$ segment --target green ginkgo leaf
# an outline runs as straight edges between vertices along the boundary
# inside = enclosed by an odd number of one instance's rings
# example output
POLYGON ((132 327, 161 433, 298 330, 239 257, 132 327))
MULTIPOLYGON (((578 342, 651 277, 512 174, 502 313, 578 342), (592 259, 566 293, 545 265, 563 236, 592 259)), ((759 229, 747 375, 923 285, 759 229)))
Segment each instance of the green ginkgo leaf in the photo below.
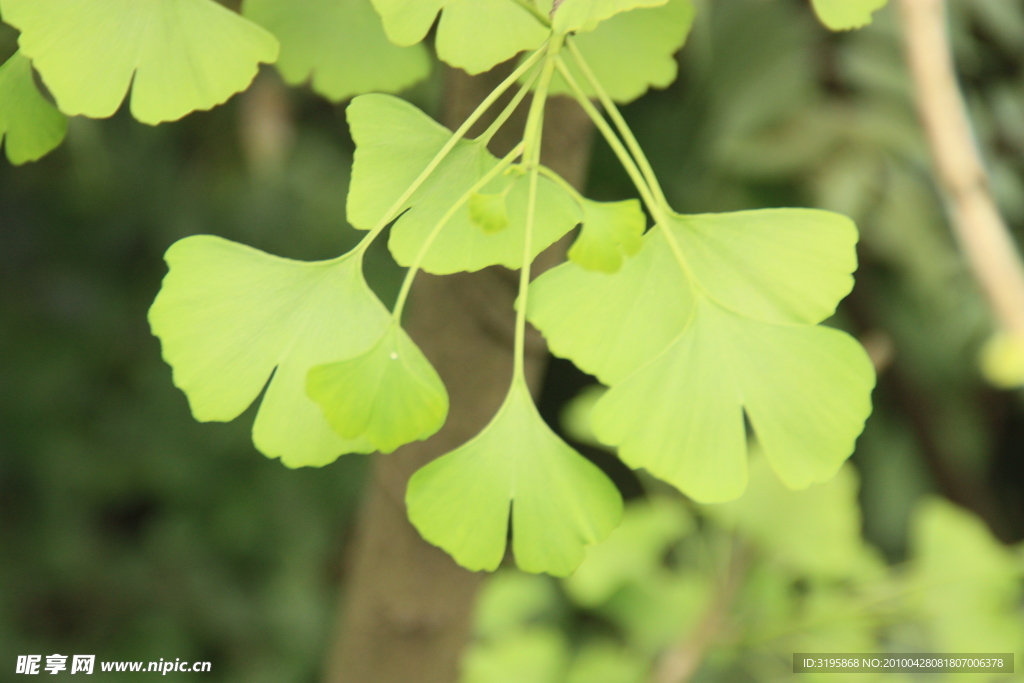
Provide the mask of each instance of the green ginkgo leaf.
POLYGON ((245 0, 243 15, 268 29, 281 41, 281 51, 276 66, 287 83, 297 85, 310 80, 315 91, 335 102, 366 92, 399 92, 426 78, 430 71, 430 63, 425 46, 400 47, 390 42, 384 32, 380 19, 369 0, 245 0))
POLYGON ((791 489, 831 479, 849 455, 871 409, 870 394, 874 384, 874 371, 863 347, 845 333, 828 327, 766 323, 734 313, 700 296, 690 327, 665 352, 614 386, 595 406, 593 418, 594 431, 602 442, 620 447, 620 458, 634 468, 643 467, 700 502, 718 502, 734 499, 742 493, 747 483, 747 445, 744 411, 771 466, 791 489))
POLYGON ((787 485, 797 489, 831 477, 849 454, 869 412, 874 373, 863 349, 842 331, 811 326, 828 316, 851 287, 856 229, 848 219, 826 212, 794 208, 712 215, 668 215, 669 233, 662 225, 644 237, 642 249, 615 274, 589 272, 569 262, 541 276, 532 286, 528 319, 543 332, 553 353, 567 358, 613 387, 597 404, 591 421, 598 439, 620 448, 620 456, 633 467, 644 467, 700 501, 720 501, 738 497, 746 485, 747 441, 743 415, 745 411, 772 466, 787 485))
POLYGON ((823 24, 833 31, 839 31, 860 28, 872 22, 872 14, 886 5, 889 0, 812 0, 815 11, 823 24))
POLYGON ((118 110, 131 84, 131 113, 141 122, 152 124, 179 119, 192 111, 210 109, 249 86, 261 62, 275 62, 278 52, 278 42, 271 33, 211 0, 2 0, 3 20, 22 31, 18 42, 23 53, 30 58, 64 114, 104 118, 118 110))
MULTIPOLYGON (((372 229, 452 136, 451 132, 405 101, 395 97, 371 94, 355 98, 346 110, 356 148, 347 206, 349 223, 360 229, 372 229)), ((491 265, 502 265, 517 270, 522 264, 528 193, 528 180, 513 168, 491 183, 513 182, 504 190, 508 227, 495 232, 484 231, 472 220, 470 202, 457 211, 440 231, 422 263, 423 270, 438 274, 478 270, 491 265)), ((460 140, 429 178, 414 193, 403 208, 409 208, 393 225, 388 246, 400 265, 410 265, 445 214, 499 162, 480 140, 460 140)), ((577 204, 565 190, 543 176, 538 182, 537 207, 532 242, 534 256, 572 229, 582 218, 577 204)))
POLYGON ((568 252, 569 259, 587 269, 613 273, 621 268, 624 257, 636 254, 641 246, 643 233, 646 226, 646 218, 637 199, 618 202, 600 202, 584 199, 582 203, 583 215, 583 226, 580 234, 568 252))
POLYGON ((379 451, 389 454, 401 445, 430 437, 443 425, 448 411, 448 396, 443 383, 430 363, 401 327, 394 323, 371 349, 356 357, 311 368, 307 380, 307 393, 321 408, 328 422, 340 436, 349 440, 365 438, 379 451))
POLYGON ((549 29, 520 4, 511 0, 373 0, 373 5, 383 20, 385 30, 391 41, 398 45, 407 46, 418 43, 425 38, 438 13, 443 10, 437 30, 435 45, 438 57, 450 65, 474 74, 485 71, 525 50, 538 48, 550 34, 549 29))
POLYGON ((574 31, 585 31, 592 30, 601 22, 621 13, 640 8, 662 6, 669 0, 564 0, 555 11, 552 28, 557 33, 566 33, 574 31))
POLYGON ((170 269, 148 314, 152 332, 161 339, 163 356, 173 369, 174 383, 185 392, 195 418, 200 421, 230 421, 242 413, 267 386, 253 429, 254 445, 268 457, 280 457, 288 467, 325 465, 347 452, 373 452, 374 446, 364 438, 345 440, 337 435, 324 418, 319 406, 306 396, 306 378, 310 368, 363 353, 380 338, 392 317, 365 283, 358 255, 348 255, 331 261, 303 262, 280 258, 214 236, 200 235, 180 240, 170 247, 165 257, 170 269))
POLYGON ((646 361, 662 352, 684 329, 693 309, 693 294, 685 275, 676 262, 661 230, 652 230, 642 237, 642 249, 613 274, 585 269, 573 261, 569 261, 541 275, 531 284, 528 302, 528 320, 542 331, 553 354, 573 361, 578 367, 610 385, 622 380, 646 361))
POLYGON ((615 486, 600 470, 556 436, 542 420, 522 379, 516 379, 503 405, 488 426, 468 443, 421 468, 410 480, 406 500, 410 519, 425 539, 449 552, 460 565, 472 570, 495 570, 504 556, 511 512, 513 550, 518 566, 525 571, 563 576, 572 573, 583 559, 585 547, 603 540, 619 522, 623 503, 615 486))
MULTIPOLYGON (((577 33, 572 40, 583 56, 594 75, 611 98, 617 102, 628 103, 638 98, 651 88, 665 88, 675 80, 679 67, 673 55, 683 47, 693 23, 694 11, 692 0, 671 0, 658 7, 644 7, 618 14, 598 24, 595 30, 577 33)), ((596 96, 584 75, 576 66, 573 59, 566 57, 566 64, 578 83, 590 97, 596 96)), ((572 94, 571 90, 560 74, 555 74, 551 86, 551 94, 572 94)))
POLYGON ((67 119, 42 96, 34 83, 31 62, 20 52, 15 52, 0 68, 0 142, 5 142, 5 149, 8 160, 15 165, 37 160, 59 145, 66 135, 67 119))

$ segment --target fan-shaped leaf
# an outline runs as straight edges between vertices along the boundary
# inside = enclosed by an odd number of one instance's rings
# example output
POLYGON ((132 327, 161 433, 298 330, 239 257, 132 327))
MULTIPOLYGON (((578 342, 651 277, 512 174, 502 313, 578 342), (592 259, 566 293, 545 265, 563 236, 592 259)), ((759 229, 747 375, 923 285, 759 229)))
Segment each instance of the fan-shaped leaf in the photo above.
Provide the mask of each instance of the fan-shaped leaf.
MULTIPOLYGON (((577 33, 572 39, 603 88, 615 102, 628 103, 638 98, 651 88, 665 88, 676 79, 678 68, 674 54, 682 48, 691 29, 694 17, 693 0, 671 0, 660 7, 640 8, 619 14, 597 25, 595 30, 577 33)), ((578 70, 573 59, 566 58, 566 63, 578 83, 590 97, 596 96, 583 74, 578 70)), ((572 92, 562 76, 556 73, 551 83, 551 92, 555 94, 572 92)))
POLYGON ((621 268, 624 256, 633 256, 641 248, 643 231, 646 226, 646 218, 637 199, 618 202, 598 202, 583 199, 583 225, 580 235, 567 253, 570 259, 587 269, 613 273, 621 268))
POLYGON ((410 481, 406 499, 410 519, 426 540, 444 549, 462 565, 472 570, 494 570, 504 557, 511 508, 514 555, 521 570, 568 576, 582 561, 585 546, 600 542, 618 523, 622 509, 621 497, 611 481, 595 466, 572 449, 550 430, 537 412, 524 381, 516 380, 498 413, 487 427, 471 441, 418 470, 410 481))
POLYGON ((281 53, 276 65, 287 83, 295 85, 311 80, 315 91, 335 102, 366 92, 399 92, 424 79, 430 72, 430 63, 425 46, 400 47, 390 42, 385 34, 379 17, 368 0, 246 0, 243 11, 246 17, 270 30, 281 41, 281 53))
POLYGON ((345 452, 370 452, 375 449, 366 439, 343 440, 327 424, 318 406, 305 395, 306 375, 312 367, 363 353, 380 338, 391 316, 366 285, 358 258, 350 255, 332 261, 300 262, 271 256, 252 248, 206 234, 182 239, 171 246, 165 257, 170 270, 149 313, 150 327, 162 343, 163 357, 174 369, 174 383, 186 393, 195 419, 202 421, 230 421, 243 412, 268 385, 253 427, 254 444, 268 457, 279 457, 290 467, 327 464, 345 452))
POLYGON ((438 56, 448 64, 474 74, 485 71, 525 50, 537 49, 551 32, 518 3, 507 0, 373 0, 374 6, 382 18, 388 37, 397 45, 409 46, 421 42, 433 24, 437 14, 443 10, 437 31, 436 48, 438 56))
POLYGON ((33 80, 31 61, 17 51, 0 68, 0 142, 6 142, 6 156, 12 164, 18 165, 39 159, 60 144, 66 134, 67 119, 40 94, 33 80))
POLYGON ((307 380, 307 394, 321 407, 329 424, 345 439, 366 438, 379 452, 390 453, 401 445, 430 437, 443 425, 448 412, 448 397, 443 382, 417 346, 398 325, 393 325, 373 347, 357 357, 311 368, 307 380))
POLYGON ((255 75, 260 62, 273 62, 277 58, 278 42, 269 32, 210 0, 2 0, 3 19, 23 32, 18 42, 25 55, 30 57, 64 114, 104 118, 115 113, 132 84, 131 111, 137 120, 150 124, 179 119, 192 111, 212 108, 248 86, 255 75))
POLYGON ((870 411, 870 393, 874 383, 873 368, 863 348, 845 333, 830 328, 766 323, 732 313, 700 296, 693 323, 664 353, 610 389, 594 408, 593 423, 599 440, 620 447, 620 457, 632 467, 643 467, 701 502, 727 501, 741 495, 747 483, 747 444, 743 413, 745 409, 760 444, 776 472, 790 488, 801 488, 831 478, 849 455, 870 411))
POLYGON ((834 31, 848 30, 862 27, 872 22, 872 14, 886 5, 888 0, 811 0, 815 10, 822 23, 834 31))
MULTIPOLYGON (((425 168, 450 138, 452 133, 403 100, 385 95, 367 95, 355 98, 346 110, 356 147, 348 204, 348 219, 356 228, 371 229, 425 168)), ((422 264, 423 269, 438 274, 477 270, 497 263, 515 269, 521 267, 529 182, 513 168, 493 182, 505 194, 508 227, 492 233, 480 229, 473 221, 469 202, 456 212, 437 237, 422 264)), ((479 140, 461 140, 434 172, 408 200, 408 209, 392 227, 389 246, 397 262, 409 266, 442 217, 499 162, 479 140)), ((533 251, 536 255, 574 227, 580 220, 579 209, 572 197, 546 177, 539 178, 537 208, 533 234, 533 251)))

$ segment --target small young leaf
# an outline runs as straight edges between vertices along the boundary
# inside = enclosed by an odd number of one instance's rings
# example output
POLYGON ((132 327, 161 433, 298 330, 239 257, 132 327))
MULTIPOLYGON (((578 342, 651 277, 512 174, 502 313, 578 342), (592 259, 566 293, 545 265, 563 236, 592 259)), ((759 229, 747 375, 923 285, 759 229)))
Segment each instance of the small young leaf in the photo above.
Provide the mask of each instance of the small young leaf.
POLYGON ((694 307, 694 295, 684 273, 676 262, 661 230, 652 230, 643 236, 641 250, 613 274, 586 270, 571 260, 541 275, 531 284, 528 302, 528 320, 542 331, 553 354, 573 361, 578 367, 610 385, 622 380, 641 365, 660 353, 684 330, 694 307))
POLYGON ((267 457, 280 457, 288 467, 325 465, 347 452, 372 452, 375 448, 367 439, 343 440, 330 428, 318 406, 305 395, 306 376, 311 367, 358 355, 368 349, 380 338, 392 317, 366 285, 358 258, 349 255, 332 261, 302 262, 275 257, 246 246, 206 234, 183 238, 170 247, 165 257, 170 269, 149 312, 150 327, 162 343, 163 357, 174 370, 174 383, 186 393, 194 416, 198 421, 230 421, 242 413, 268 385, 253 427, 253 442, 267 457))
POLYGON ((618 523, 622 512, 622 500, 614 485, 601 471, 556 436, 542 420, 524 382, 516 380, 498 413, 483 431, 466 444, 421 468, 410 480, 406 498, 409 517, 424 538, 451 554, 460 565, 472 570, 495 570, 504 556, 511 508, 514 553, 518 566, 525 571, 563 576, 572 573, 583 559, 584 548, 605 538, 618 523))
POLYGON ((643 7, 654 7, 664 5, 669 0, 564 0, 555 12, 553 22, 553 30, 557 33, 568 33, 574 31, 586 31, 593 30, 599 22, 606 20, 618 14, 643 7))
POLYGON ((15 52, 0 68, 0 142, 6 142, 6 154, 9 161, 15 165, 37 160, 59 145, 66 135, 67 119, 40 94, 33 80, 31 61, 19 52, 15 52))
POLYGON ((430 437, 443 425, 448 411, 448 397, 443 382, 417 346, 399 326, 393 325, 375 345, 360 356, 311 368, 307 378, 307 393, 321 408, 328 422, 340 436, 348 440, 366 438, 379 452, 390 453, 401 445, 430 437))
POLYGON ((383 19, 385 31, 393 43, 406 46, 421 42, 433 24, 438 12, 444 9, 437 30, 435 48, 440 59, 471 74, 481 73, 525 50, 532 50, 540 46, 549 35, 549 30, 517 2, 507 0, 373 0, 374 7, 383 19))
POLYGON ((849 455, 871 409, 870 394, 874 384, 874 371, 864 349, 847 334, 831 328, 767 323, 735 314, 699 296, 696 314, 688 329, 665 352, 610 389, 594 408, 593 421, 599 440, 619 447, 622 460, 634 468, 643 467, 700 502, 723 502, 740 496, 747 483, 747 442, 743 414, 745 409, 761 446, 773 468, 790 488, 802 488, 831 478, 849 455))
POLYGON ((400 47, 390 42, 385 34, 379 17, 368 0, 245 0, 243 15, 269 30, 281 41, 281 53, 276 65, 287 83, 297 85, 312 79, 313 90, 335 102, 366 92, 399 92, 426 78, 430 71, 430 63, 425 46, 400 47))
POLYGON ((469 201, 469 213, 471 221, 485 232, 491 234, 499 232, 507 228, 509 223, 505 192, 495 193, 478 193, 474 192, 469 201))
MULTIPOLYGON (((613 100, 620 103, 628 103, 638 98, 651 88, 665 88, 676 79, 678 67, 674 54, 682 48, 691 29, 694 17, 693 0, 671 0, 660 7, 636 9, 616 15, 600 24, 592 31, 577 33, 572 39, 601 85, 613 100)), ((566 57, 566 64, 578 83, 590 97, 596 96, 582 72, 578 70, 573 59, 566 57)), ((560 74, 555 74, 551 84, 551 94, 571 93, 571 89, 560 74)))
POLYGON ((618 202, 598 202, 584 199, 583 204, 583 224, 581 233, 568 252, 569 258, 586 269, 614 273, 622 267, 623 255, 634 256, 641 248, 643 232, 646 226, 646 218, 637 199, 618 202))
POLYGON ((860 28, 872 22, 872 14, 886 5, 889 0, 812 0, 815 11, 823 24, 833 31, 839 31, 860 28))
POLYGON ((150 124, 179 119, 192 111, 210 109, 247 87, 255 76, 259 63, 276 61, 279 43, 269 32, 210 0, 2 0, 3 20, 22 31, 18 42, 25 55, 30 57, 64 114, 103 118, 111 116, 118 108, 132 84, 131 111, 137 120, 150 124))
MULTIPOLYGON (((349 223, 360 229, 372 229, 451 137, 452 133, 409 103, 393 96, 371 94, 355 98, 346 110, 356 148, 347 205, 349 223)), ((453 205, 499 162, 480 140, 460 140, 452 151, 402 208, 408 208, 392 227, 389 248, 400 265, 410 265, 437 224, 453 205)), ((424 270, 437 274, 472 271, 499 264, 514 269, 521 268, 529 183, 524 176, 516 176, 506 196, 508 228, 492 233, 485 232, 472 221, 469 202, 455 213, 437 237, 421 265, 424 270)), ((581 221, 580 210, 571 196, 546 177, 539 178, 536 217, 533 234, 533 255, 538 254, 581 221)))

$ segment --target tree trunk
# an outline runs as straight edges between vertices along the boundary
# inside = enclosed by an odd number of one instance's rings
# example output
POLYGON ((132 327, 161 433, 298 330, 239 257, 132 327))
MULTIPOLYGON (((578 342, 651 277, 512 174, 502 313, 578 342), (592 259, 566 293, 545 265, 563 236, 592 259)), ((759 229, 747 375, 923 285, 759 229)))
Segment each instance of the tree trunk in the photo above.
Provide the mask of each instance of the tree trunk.
MULTIPOLYGON (((356 530, 337 639, 328 666, 327 683, 452 683, 457 680, 459 656, 470 635, 470 619, 475 595, 484 575, 460 568, 445 552, 425 542, 407 520, 404 496, 409 477, 427 462, 469 440, 485 426, 502 402, 511 378, 517 274, 498 266, 478 272, 446 276, 418 275, 411 293, 407 330, 439 372, 449 391, 451 406, 447 423, 434 438, 405 446, 389 456, 377 455, 356 530)), ((564 97, 548 101, 541 160, 579 188, 582 184, 589 159, 592 126, 578 104, 564 97)), ((447 71, 442 122, 453 130, 512 69, 506 64, 483 76, 471 77, 458 70, 447 71)), ((540 335, 528 330, 525 365, 528 381, 536 393, 545 368, 546 348, 540 335)), ((519 112, 492 141, 492 152, 503 155, 520 139, 526 107, 521 105, 519 112)), ((537 274, 563 260, 566 239, 541 254, 534 267, 537 274)), ((472 136, 490 120, 485 117, 472 136)))

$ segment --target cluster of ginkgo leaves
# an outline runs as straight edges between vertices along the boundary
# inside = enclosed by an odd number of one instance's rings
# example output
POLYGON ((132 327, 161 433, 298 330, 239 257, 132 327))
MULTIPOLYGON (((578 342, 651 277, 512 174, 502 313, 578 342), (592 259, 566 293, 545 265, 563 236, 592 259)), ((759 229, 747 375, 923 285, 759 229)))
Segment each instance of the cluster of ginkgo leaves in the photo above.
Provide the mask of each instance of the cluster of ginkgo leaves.
MULTIPOLYGON (((515 561, 526 571, 569 575, 582 560, 585 547, 604 539, 619 522, 623 503, 611 480, 556 435, 540 418, 524 379, 523 346, 527 319, 542 331, 554 351, 610 386, 593 411, 596 435, 633 467, 645 468, 702 503, 739 497, 747 484, 748 426, 777 475, 794 489, 832 478, 848 456, 870 410, 874 372, 861 346, 842 331, 820 326, 852 287, 857 233, 851 221, 837 214, 800 208, 684 216, 671 209, 646 158, 615 105, 675 79, 674 53, 684 42, 695 16, 691 0, 481 0, 249 0, 240 16, 209 0, 0 0, 2 19, 19 30, 19 51, 0 69, 0 128, 14 163, 36 158, 61 142, 68 114, 103 118, 115 113, 131 88, 131 113, 151 125, 215 106, 249 85, 261 62, 275 62, 288 82, 311 80, 314 89, 335 100, 371 90, 398 91, 425 76, 429 65, 422 42, 436 21, 435 48, 440 59, 475 74, 525 52, 517 68, 454 133, 397 96, 364 93, 346 111, 356 148, 347 205, 348 221, 368 234, 353 250, 333 260, 309 263, 279 258, 211 235, 190 236, 172 245, 165 256, 170 270, 150 311, 151 325, 197 420, 233 420, 264 392, 252 433, 257 449, 291 467, 321 466, 346 453, 386 452, 436 433, 448 416, 445 385, 400 324, 409 289, 418 271, 446 274, 498 265, 520 270, 514 374, 506 399, 492 420, 474 439, 416 472, 406 493, 410 519, 423 535, 470 569, 496 569, 505 553, 511 515, 515 561), (539 161, 545 100, 555 92, 575 97, 619 158, 643 201, 592 202, 539 161), (367 285, 362 272, 365 251, 390 225, 390 253, 408 270, 395 307, 388 311, 367 285), (583 226, 566 263, 530 282, 530 264, 537 254, 577 226, 583 226), (490 139, 520 105, 530 107, 523 139, 501 160, 487 151, 490 139), (484 133, 471 140, 466 132, 512 88, 517 92, 484 133), (57 105, 37 90, 33 67, 57 105)), ((838 29, 863 25, 885 0, 812 0, 824 23, 838 29)))

